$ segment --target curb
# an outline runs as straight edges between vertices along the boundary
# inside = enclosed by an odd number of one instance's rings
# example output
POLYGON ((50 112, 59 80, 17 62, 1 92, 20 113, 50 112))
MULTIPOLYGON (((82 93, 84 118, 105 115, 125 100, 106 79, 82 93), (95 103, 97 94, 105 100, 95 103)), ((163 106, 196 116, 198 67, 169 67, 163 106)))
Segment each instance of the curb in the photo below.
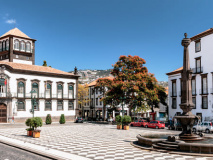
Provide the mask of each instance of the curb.
POLYGON ((18 140, 6 137, 0 135, 0 142, 12 146, 37 154, 53 159, 66 160, 90 160, 89 158, 83 157, 69 153, 61 151, 56 150, 54 149, 50 149, 42 146, 34 145, 36 144, 31 144, 27 142, 25 142, 18 140))
POLYGON ((152 151, 164 153, 175 154, 180 155, 191 156, 206 157, 213 157, 213 154, 203 154, 199 153, 187 152, 179 152, 164 150, 160 150, 153 148, 149 147, 145 147, 141 146, 138 144, 137 145, 137 141, 133 141, 135 142, 130 142, 131 145, 135 147, 143 150, 152 151))

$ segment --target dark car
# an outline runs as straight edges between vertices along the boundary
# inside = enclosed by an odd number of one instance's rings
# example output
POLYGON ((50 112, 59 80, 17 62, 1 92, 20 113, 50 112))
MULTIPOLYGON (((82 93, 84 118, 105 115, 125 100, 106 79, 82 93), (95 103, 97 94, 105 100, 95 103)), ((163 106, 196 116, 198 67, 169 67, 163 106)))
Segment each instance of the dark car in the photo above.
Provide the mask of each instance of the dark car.
POLYGON ((77 117, 75 122, 78 123, 83 123, 83 118, 79 117, 77 117))

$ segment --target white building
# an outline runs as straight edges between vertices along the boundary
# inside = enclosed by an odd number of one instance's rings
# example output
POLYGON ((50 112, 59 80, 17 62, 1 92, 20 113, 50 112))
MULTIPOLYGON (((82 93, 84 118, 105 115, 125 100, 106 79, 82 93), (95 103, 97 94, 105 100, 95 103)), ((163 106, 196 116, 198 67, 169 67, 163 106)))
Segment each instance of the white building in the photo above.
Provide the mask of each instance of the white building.
MULTIPOLYGON (((193 72, 192 77, 192 99, 195 105, 194 109, 192 109, 192 114, 198 115, 202 117, 202 121, 209 120, 213 120, 213 89, 212 91, 213 85, 213 65, 212 61, 213 55, 212 50, 213 52, 213 44, 212 46, 213 38, 213 29, 211 28, 191 38, 191 43, 189 46, 189 56, 190 66, 193 72)), ((169 93, 169 116, 173 117, 175 114, 178 115, 182 113, 179 104, 181 104, 181 75, 182 67, 178 69, 169 73, 167 73, 168 77, 169 93)))
MULTIPOLYGON (((104 105, 102 101, 101 100, 103 97, 103 92, 99 89, 101 88, 96 89, 95 86, 97 83, 97 82, 98 79, 89 84, 89 98, 88 103, 84 104, 83 108, 83 117, 86 118, 96 120, 101 120, 110 118, 110 116, 108 112, 107 111, 110 106, 108 105, 106 105, 105 118, 103 117, 104 105)), ((112 115, 110 115, 114 118, 118 115, 122 115, 121 108, 122 110, 122 106, 120 105, 117 106, 117 111, 113 111, 112 115)), ((127 105, 124 104, 124 115, 129 115, 129 114, 128 110, 127 105)), ((106 78, 113 79, 113 77, 104 77, 106 78)))
POLYGON ((32 117, 32 112, 34 109, 34 115, 45 119, 47 114, 51 114, 53 121, 58 121, 61 114, 65 115, 67 121, 74 120, 76 114, 78 114, 76 106, 77 102, 77 94, 78 78, 77 71, 73 74, 55 69, 50 67, 39 66, 35 65, 35 41, 37 40, 32 39, 18 29, 14 28, 2 36, 0 38, 0 123, 5 123, 10 122, 13 117, 16 122, 21 122, 25 121, 27 117, 32 117))

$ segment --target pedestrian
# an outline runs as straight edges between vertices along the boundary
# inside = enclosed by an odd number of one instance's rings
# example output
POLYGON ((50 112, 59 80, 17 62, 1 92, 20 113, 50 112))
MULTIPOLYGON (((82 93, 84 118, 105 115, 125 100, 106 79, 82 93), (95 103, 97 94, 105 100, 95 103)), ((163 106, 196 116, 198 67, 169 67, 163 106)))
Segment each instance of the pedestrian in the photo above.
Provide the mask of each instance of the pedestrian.
POLYGON ((15 124, 14 117, 13 115, 12 118, 12 123, 15 124))

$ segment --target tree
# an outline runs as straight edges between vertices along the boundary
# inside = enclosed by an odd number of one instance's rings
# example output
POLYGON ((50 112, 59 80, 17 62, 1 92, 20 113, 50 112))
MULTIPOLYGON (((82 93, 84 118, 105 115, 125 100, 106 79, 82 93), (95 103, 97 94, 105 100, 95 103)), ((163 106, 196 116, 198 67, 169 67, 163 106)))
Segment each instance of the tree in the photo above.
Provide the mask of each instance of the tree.
POLYGON ((78 105, 82 107, 82 117, 83 115, 83 106, 84 104, 89 102, 89 88, 87 84, 86 85, 78 84, 78 105))
POLYGON ((103 97, 103 101, 107 104, 113 104, 111 103, 118 104, 125 103, 129 105, 129 107, 130 111, 133 107, 137 106, 138 111, 139 110, 147 110, 149 106, 149 104, 156 104, 160 101, 158 97, 158 90, 159 86, 157 85, 157 81, 153 74, 149 73, 147 69, 144 65, 146 61, 138 56, 134 56, 128 55, 130 56, 120 56, 119 60, 114 64, 111 73, 114 77, 114 79, 110 81, 109 81, 105 79, 100 80, 97 85, 105 86, 107 89, 106 94, 105 92, 105 97, 103 97))

